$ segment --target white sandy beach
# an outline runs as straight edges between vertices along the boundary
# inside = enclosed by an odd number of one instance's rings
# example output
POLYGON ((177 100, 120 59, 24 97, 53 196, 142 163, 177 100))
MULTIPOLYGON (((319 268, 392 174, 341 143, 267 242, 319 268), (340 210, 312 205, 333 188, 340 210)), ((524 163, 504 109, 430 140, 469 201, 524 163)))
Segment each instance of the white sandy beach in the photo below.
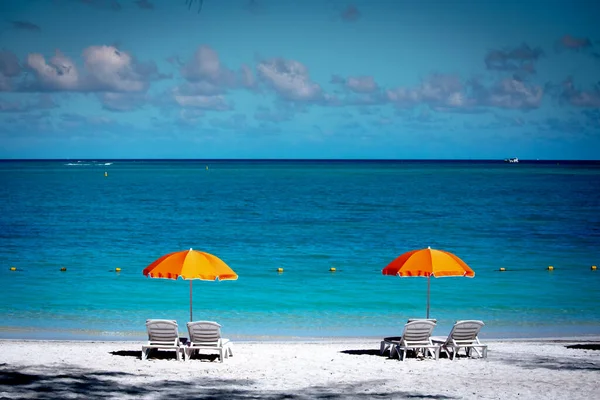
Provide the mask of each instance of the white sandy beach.
POLYGON ((173 353, 143 361, 139 358, 142 342, 34 341, 0 340, 0 398, 127 398, 166 399, 205 398, 244 399, 249 398, 286 399, 426 398, 449 399, 597 399, 599 387, 600 351, 565 348, 569 344, 591 343, 589 339, 568 341, 563 340, 489 341, 488 359, 422 360, 411 358, 404 361, 378 356, 378 340, 372 339, 332 339, 320 341, 258 342, 235 342, 234 356, 220 363, 208 357, 177 362, 173 353))

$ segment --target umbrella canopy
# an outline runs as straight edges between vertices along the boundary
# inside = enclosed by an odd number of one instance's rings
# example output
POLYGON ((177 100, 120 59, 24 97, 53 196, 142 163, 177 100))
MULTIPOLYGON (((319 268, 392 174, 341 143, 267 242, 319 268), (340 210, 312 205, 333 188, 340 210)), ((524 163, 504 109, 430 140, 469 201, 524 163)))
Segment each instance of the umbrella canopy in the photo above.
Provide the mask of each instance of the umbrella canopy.
POLYGON ((164 255, 153 262, 143 270, 143 274, 148 277, 155 278, 177 279, 180 277, 186 280, 190 280, 190 321, 192 321, 192 280, 195 279, 215 281, 216 280, 237 280, 238 276, 229 266, 218 257, 208 253, 194 250, 190 248, 189 250, 174 252, 164 255))
POLYGON ((420 276, 428 278, 427 293, 427 318, 429 318, 430 302, 430 280, 431 276, 437 277, 454 276, 474 277, 475 273, 466 263, 454 254, 445 251, 432 249, 429 247, 425 249, 413 250, 401 255, 395 259, 382 270, 382 275, 393 275, 403 277, 409 277, 420 276))

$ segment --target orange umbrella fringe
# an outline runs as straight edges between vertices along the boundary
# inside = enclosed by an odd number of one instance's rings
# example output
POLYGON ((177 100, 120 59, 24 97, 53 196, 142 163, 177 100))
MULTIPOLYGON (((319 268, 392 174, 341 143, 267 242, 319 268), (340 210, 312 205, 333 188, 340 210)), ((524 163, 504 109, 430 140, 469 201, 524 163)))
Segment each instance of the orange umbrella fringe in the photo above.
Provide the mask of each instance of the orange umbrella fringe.
POLYGON ((145 276, 151 278, 157 278, 177 280, 177 279, 181 278, 184 280, 199 280, 208 281, 237 280, 239 275, 225 275, 213 276, 205 277, 207 276, 197 277, 191 277, 182 275, 167 273, 166 274, 162 273, 155 273, 149 272, 144 274, 145 276))
POLYGON ((211 254, 189 249, 170 253, 162 256, 150 264, 142 271, 145 276, 153 278, 177 279, 180 277, 185 280, 194 279, 214 281, 217 280, 235 280, 239 277, 228 265, 219 258, 211 254))
POLYGON ((459 276, 474 277, 474 271, 462 260, 454 254, 440 250, 426 249, 413 250, 405 253, 396 258, 382 270, 382 275, 394 275, 404 277, 432 276, 436 277, 451 276, 459 276))

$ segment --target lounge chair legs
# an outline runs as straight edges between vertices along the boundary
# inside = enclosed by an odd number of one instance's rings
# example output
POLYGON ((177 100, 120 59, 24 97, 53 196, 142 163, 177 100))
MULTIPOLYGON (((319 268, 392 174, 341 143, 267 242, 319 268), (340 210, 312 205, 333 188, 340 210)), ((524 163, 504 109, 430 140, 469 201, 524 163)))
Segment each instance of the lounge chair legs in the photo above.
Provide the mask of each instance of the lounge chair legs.
POLYGON ((460 349, 464 348, 465 352, 465 356, 468 358, 475 358, 473 352, 477 353, 477 358, 487 358, 487 345, 480 345, 478 346, 465 346, 451 347, 445 346, 440 349, 447 354, 448 358, 452 360, 456 359, 460 350, 460 349))
POLYGON ((385 341, 381 341, 380 346, 380 355, 383 355, 389 346, 387 345, 385 341))
MULTIPOLYGON (((142 347, 141 356, 141 360, 147 360, 150 355, 151 352, 156 351, 156 347, 148 347, 144 346, 142 347)), ((170 348, 170 350, 175 350, 176 357, 177 361, 181 361, 181 352, 184 350, 180 348, 170 348)))
POLYGON ((223 362, 223 358, 228 358, 232 356, 233 356, 232 347, 231 343, 229 343, 220 350, 220 362, 223 362))
MULTIPOLYGON (((233 356, 232 346, 233 345, 229 344, 218 350, 220 351, 219 352, 218 354, 219 358, 219 362, 223 362, 224 358, 228 358, 232 356, 233 356)), ((186 361, 190 359, 194 352, 199 352, 199 349, 185 348, 183 350, 185 358, 186 361)))

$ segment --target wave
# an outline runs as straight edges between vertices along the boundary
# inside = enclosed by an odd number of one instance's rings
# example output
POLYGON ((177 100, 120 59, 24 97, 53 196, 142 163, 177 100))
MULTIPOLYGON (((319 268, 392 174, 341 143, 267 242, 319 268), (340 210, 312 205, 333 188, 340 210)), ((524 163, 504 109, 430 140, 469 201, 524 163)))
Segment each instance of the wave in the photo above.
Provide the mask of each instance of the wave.
POLYGON ((70 162, 63 165, 68 166, 100 166, 98 165, 105 166, 109 166, 113 164, 113 162, 100 162, 94 161, 88 162, 78 161, 76 162, 70 162))

